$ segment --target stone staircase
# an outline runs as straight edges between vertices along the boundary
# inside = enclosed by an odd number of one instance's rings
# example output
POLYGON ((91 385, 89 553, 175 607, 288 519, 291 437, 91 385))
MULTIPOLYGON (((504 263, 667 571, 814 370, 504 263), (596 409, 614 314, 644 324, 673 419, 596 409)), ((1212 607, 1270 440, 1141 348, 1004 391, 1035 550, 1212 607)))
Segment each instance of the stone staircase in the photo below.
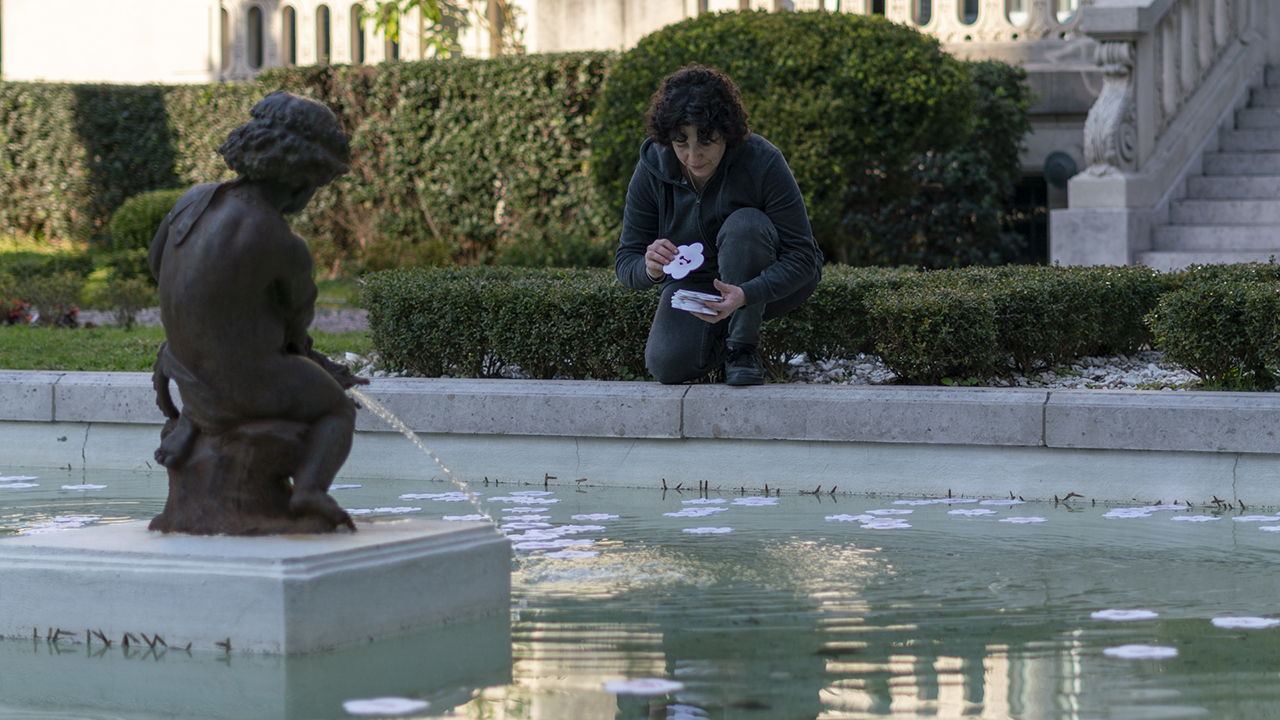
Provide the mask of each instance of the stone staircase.
POLYGON ((1273 255, 1280 261, 1280 68, 1269 68, 1265 71, 1265 86, 1252 90, 1248 108, 1236 112, 1234 129, 1220 131, 1218 151, 1206 151, 1202 159, 1203 175, 1188 177, 1186 198, 1170 203, 1170 225, 1158 226, 1154 231, 1153 250, 1137 254, 1136 263, 1165 271, 1181 269, 1191 264, 1265 262, 1273 255))

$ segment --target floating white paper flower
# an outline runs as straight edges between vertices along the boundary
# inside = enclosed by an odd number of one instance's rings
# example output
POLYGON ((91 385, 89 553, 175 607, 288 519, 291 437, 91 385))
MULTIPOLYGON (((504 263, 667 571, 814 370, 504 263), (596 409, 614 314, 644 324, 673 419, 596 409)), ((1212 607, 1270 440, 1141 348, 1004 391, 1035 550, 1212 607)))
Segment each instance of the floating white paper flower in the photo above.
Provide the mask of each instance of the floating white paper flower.
POLYGON ((346 701, 342 704, 347 714, 365 716, 389 716, 406 715, 423 711, 429 707, 429 703, 425 701, 400 697, 380 697, 368 699, 355 699, 346 701))
POLYGON ((355 489, 363 487, 361 484, 332 484, 329 488, 329 490, 338 490, 355 489))
POLYGON ((1103 651, 1106 656, 1122 659, 1139 660, 1157 660, 1174 658, 1179 654, 1175 647, 1138 644, 1131 644, 1107 648, 1103 651))
POLYGON ((731 527, 697 527, 695 528, 685 528, 682 532, 689 534, 727 534, 733 531, 731 527))
POLYGON ((678 254, 672 261, 663 267, 663 271, 677 280, 682 279, 704 264, 704 247, 702 243, 696 242, 691 244, 677 246, 678 254))
POLYGON ((513 508, 503 508, 500 512, 509 513, 542 513, 546 508, 522 507, 515 507, 513 508))
POLYGON ((1010 506, 1024 504, 1025 501, 1013 499, 991 499, 987 500, 981 500, 979 504, 990 506, 1010 506))
POLYGON ((543 522, 551 520, 553 516, 540 514, 519 514, 521 515, 507 516, 502 519, 505 521, 522 522, 543 522))
POLYGON ((999 522, 1018 524, 1035 524, 1047 522, 1047 519, 1043 517, 1033 516, 1027 516, 1023 517, 1011 517, 1000 519, 999 522))
POLYGON ((607 530, 607 526, 597 525, 574 525, 570 524, 561 526, 557 528, 561 534, 574 534, 592 532, 601 532, 607 530))
POLYGON ((686 505, 716 505, 728 502, 726 499, 720 498, 698 498, 681 501, 686 505))
POLYGON ((632 679, 604 683, 603 688, 606 692, 622 695, 634 695, 649 696, 664 695, 684 690, 685 685, 679 682, 665 679, 632 679))
POLYGON ((1271 525, 1269 526, 1263 526, 1259 527, 1259 530, 1270 532, 1280 532, 1280 525, 1271 525))
POLYGON ((595 551, 563 550, 547 553, 542 556, 544 557, 557 558, 561 559, 576 558, 587 558, 597 556, 600 552, 595 551))
POLYGON ((28 481, 38 479, 36 476, 0 476, 0 483, 11 483, 28 481))
POLYGON ((728 508, 712 507, 704 507, 702 508, 687 508, 679 511, 664 513, 663 515, 668 517, 685 518, 693 518, 709 516, 719 512, 725 512, 728 508))
POLYGON ((1239 617, 1216 617, 1211 620, 1212 624, 1216 627, 1224 629, 1265 629, 1274 627, 1280 624, 1280 620, 1270 618, 1258 617, 1241 616, 1239 617))
POLYGON ((0 484, 0 490, 11 490, 24 489, 38 487, 38 484, 32 483, 15 482, 15 483, 0 484))
POLYGON ((551 491, 523 490, 525 491, 514 491, 509 493, 509 495, 516 496, 539 497, 547 497, 555 494, 555 492, 551 491))
POLYGON ((896 500, 891 503, 895 505, 918 506, 924 506, 942 503, 944 500, 931 499, 927 500, 896 500))
POLYGON ((975 498, 944 498, 937 501, 940 504, 964 504, 977 503, 980 501, 975 498))
POLYGON ((356 509, 344 509, 350 515, 356 516, 357 515, 365 515, 370 514, 374 511, 372 509, 362 508, 356 509))
POLYGON ((477 514, 473 514, 469 515, 446 515, 441 518, 446 521, 465 522, 474 522, 485 521, 489 519, 486 516, 477 514))
POLYGON ((914 510, 898 509, 877 509, 865 511, 866 515, 880 516, 903 515, 913 514, 914 510))
POLYGON ((1145 508, 1137 507, 1129 508, 1115 508, 1104 514, 1102 517, 1110 519, 1125 519, 1144 518, 1153 516, 1145 508))
POLYGON ((1106 609, 1093 612, 1090 617, 1096 620, 1103 620, 1119 622, 1137 621, 1154 619, 1158 617, 1158 613, 1144 609, 1106 609))
POLYGON ((863 514, 858 515, 839 514, 835 515, 825 517, 825 521, 846 522, 869 522, 877 520, 874 516, 863 514))
POLYGON ((61 489, 71 491, 85 491, 105 489, 107 486, 103 485, 87 484, 80 484, 78 485, 63 485, 61 489))
POLYGON ((602 521, 619 519, 619 516, 605 513, 591 513, 589 514, 579 514, 571 515, 571 519, 582 521, 602 521))
POLYGON ((459 491, 455 492, 441 493, 413 493, 400 495, 398 499, 405 500, 431 500, 439 502, 465 502, 469 500, 466 494, 459 491))
POLYGON ((516 497, 506 496, 489 497, 490 502, 519 503, 527 505, 547 505, 559 503, 560 499, 555 498, 522 496, 516 497))
POLYGON ((1217 521, 1222 518, 1203 515, 1181 515, 1170 518, 1174 521, 1193 522, 1201 523, 1217 521))
POLYGON ((69 516, 67 517, 55 517, 47 521, 19 531, 19 535, 33 535, 44 534, 82 527, 87 524, 102 519, 97 516, 69 516))
POLYGON ((904 521, 891 519, 877 519, 865 523, 860 526, 864 529, 881 530, 906 529, 913 526, 904 521))
POLYGON ((381 507, 372 509, 374 513, 383 514, 406 514, 419 512, 423 509, 419 507, 397 506, 399 507, 381 507))
POLYGON ((956 509, 948 511, 948 515, 972 517, 989 516, 998 514, 997 511, 983 508, 976 508, 974 509, 956 509))
POLYGON ((740 506, 764 506, 777 505, 779 501, 775 498, 759 497, 745 497, 732 500, 732 504, 740 506))
POLYGON ((504 530, 508 529, 523 530, 548 528, 553 527, 551 523, 541 522, 512 522, 501 525, 500 528, 504 530))
POLYGON ((579 538, 574 538, 570 539, 562 539, 551 541, 557 547, 592 546, 595 541, 591 539, 579 538))
POLYGON ((515 549, 523 550, 552 549, 563 547, 554 541, 542 540, 529 540, 514 544, 515 549))
POLYGON ((1259 522, 1275 522, 1280 519, 1275 516, 1251 515, 1244 516, 1237 516, 1232 518, 1233 521, 1242 523, 1259 522))

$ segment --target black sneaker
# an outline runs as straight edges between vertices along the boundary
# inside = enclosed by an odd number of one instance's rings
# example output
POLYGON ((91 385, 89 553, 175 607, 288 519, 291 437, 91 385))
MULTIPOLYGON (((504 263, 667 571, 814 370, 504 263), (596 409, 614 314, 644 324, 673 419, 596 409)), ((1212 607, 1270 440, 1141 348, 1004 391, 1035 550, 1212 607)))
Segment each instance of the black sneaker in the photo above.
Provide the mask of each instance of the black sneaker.
POLYGON ((725 384, 739 386, 760 385, 765 382, 764 372, 757 346, 751 345, 734 345, 729 347, 728 354, 725 365, 725 384))

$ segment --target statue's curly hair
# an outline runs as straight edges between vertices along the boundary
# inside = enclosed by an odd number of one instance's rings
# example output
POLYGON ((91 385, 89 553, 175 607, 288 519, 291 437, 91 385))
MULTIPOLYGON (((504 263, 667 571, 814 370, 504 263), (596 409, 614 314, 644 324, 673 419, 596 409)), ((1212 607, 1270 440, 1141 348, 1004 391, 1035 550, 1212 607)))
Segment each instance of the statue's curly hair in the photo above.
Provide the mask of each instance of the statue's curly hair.
POLYGON ((647 133, 655 142, 667 146, 680 137, 679 127, 692 125, 698 128, 699 141, 710 142, 718 134, 730 148, 744 141, 749 135, 748 114, 743 104, 740 91, 734 82, 722 72, 696 63, 692 63, 665 78, 659 90, 652 95, 647 116, 647 133))
POLYGON ((273 180, 292 185, 310 184, 320 188, 348 171, 349 151, 348 140, 333 112, 322 103, 277 90, 255 104, 250 111, 253 120, 234 129, 218 150, 230 168, 249 180, 273 180))

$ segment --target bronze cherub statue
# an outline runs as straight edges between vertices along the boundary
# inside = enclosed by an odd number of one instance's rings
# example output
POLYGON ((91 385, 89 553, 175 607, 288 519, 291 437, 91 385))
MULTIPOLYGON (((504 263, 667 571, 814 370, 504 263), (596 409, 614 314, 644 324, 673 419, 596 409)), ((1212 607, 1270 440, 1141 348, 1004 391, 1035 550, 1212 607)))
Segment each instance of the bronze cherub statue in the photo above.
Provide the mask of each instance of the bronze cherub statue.
POLYGON ((150 523, 151 529, 167 532, 245 535, 328 532, 355 525, 327 491, 351 449, 357 405, 343 390, 368 381, 354 377, 346 368, 313 350, 309 331, 317 295, 311 252, 303 239, 294 234, 284 216, 300 212, 318 189, 348 171, 349 145, 337 117, 322 103, 276 91, 251 108, 252 121, 233 130, 218 151, 239 177, 230 182, 199 185, 184 194, 160 226, 149 251, 149 264, 159 284, 161 315, 167 338, 159 351, 153 375, 158 404, 167 417, 156 459, 169 470, 169 495, 163 512, 150 523), (169 381, 177 382, 183 404, 179 412, 169 392, 169 381))

